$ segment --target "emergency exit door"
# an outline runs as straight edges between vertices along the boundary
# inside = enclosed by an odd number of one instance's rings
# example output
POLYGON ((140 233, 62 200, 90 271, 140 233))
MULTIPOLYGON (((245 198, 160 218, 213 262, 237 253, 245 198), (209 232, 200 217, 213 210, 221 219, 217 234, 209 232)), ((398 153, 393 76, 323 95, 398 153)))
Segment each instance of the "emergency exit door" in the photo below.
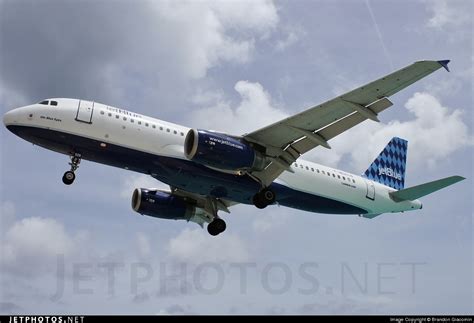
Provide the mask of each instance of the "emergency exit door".
POLYGON ((92 122, 92 118, 94 106, 94 102, 80 100, 79 103, 77 112, 75 120, 91 124, 92 122))
POLYGON ((366 198, 373 200, 375 199, 375 187, 373 182, 369 180, 366 180, 367 191, 366 198))

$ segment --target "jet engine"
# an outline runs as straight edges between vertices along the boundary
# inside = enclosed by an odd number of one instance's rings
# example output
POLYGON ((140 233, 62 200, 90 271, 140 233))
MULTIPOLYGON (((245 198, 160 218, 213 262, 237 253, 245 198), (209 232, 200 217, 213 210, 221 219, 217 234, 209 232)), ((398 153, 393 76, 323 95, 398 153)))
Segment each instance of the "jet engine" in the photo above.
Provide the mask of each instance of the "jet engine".
POLYGON ((188 159, 201 164, 225 170, 262 170, 266 165, 265 159, 262 153, 240 138, 233 137, 226 134, 204 130, 190 129, 185 138, 184 151, 185 155, 188 159))
POLYGON ((143 188, 137 189, 134 190, 131 203, 134 210, 139 213, 158 218, 178 220, 190 220, 196 213, 196 207, 185 201, 182 197, 170 194, 170 193, 157 190, 151 190, 143 188))

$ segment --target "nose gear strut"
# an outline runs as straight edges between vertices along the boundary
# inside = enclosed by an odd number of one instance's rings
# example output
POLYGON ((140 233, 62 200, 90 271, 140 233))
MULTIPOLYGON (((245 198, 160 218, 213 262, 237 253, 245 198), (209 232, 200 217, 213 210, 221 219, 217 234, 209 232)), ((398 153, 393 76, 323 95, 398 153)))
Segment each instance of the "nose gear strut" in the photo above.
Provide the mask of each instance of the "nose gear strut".
POLYGON ((65 172, 62 178, 63 183, 67 185, 71 185, 74 181, 76 176, 75 177, 75 172, 78 168, 81 161, 81 154, 77 153, 75 153, 70 155, 70 157, 71 161, 69 162, 70 168, 70 170, 65 172))

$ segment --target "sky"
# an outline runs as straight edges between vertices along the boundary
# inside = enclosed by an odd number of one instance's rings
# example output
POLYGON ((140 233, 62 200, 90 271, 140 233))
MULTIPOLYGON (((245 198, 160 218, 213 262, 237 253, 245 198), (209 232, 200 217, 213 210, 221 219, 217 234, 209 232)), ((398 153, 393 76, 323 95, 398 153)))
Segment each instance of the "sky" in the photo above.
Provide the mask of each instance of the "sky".
POLYGON ((150 177, 86 161, 81 162, 74 185, 67 187, 60 181, 69 158, 27 143, 1 127, 0 190, 0 313, 173 314, 358 314, 473 313, 473 109, 473 2, 468 0, 396 1, 392 0, 282 1, 18 1, 0 0, 0 112, 52 97, 71 97, 91 100, 195 128, 213 129, 240 135, 296 113, 419 60, 451 59, 450 73, 440 70, 390 98, 395 105, 380 115, 381 123, 366 122, 330 141, 332 149, 315 149, 302 157, 360 175, 394 135, 409 140, 406 187, 452 175, 461 175, 468 179, 423 199, 422 211, 383 215, 371 220, 352 216, 331 216, 272 206, 262 210, 238 204, 223 216, 227 224, 226 232, 214 238, 194 223, 161 220, 136 214, 129 204, 135 187, 166 187, 150 177))

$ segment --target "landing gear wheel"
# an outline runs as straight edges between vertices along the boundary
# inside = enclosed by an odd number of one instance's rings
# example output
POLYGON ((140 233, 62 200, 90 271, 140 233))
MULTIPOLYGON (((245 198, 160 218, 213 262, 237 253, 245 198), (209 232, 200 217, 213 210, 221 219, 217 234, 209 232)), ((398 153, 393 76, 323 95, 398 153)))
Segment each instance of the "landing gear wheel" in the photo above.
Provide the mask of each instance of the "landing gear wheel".
POLYGON ((215 236, 225 231, 226 227, 226 225, 225 221, 219 218, 215 218, 212 222, 208 224, 207 229, 210 235, 215 236))
POLYGON ((260 192, 260 194, 267 205, 273 204, 275 202, 276 196, 274 192, 270 189, 268 188, 266 188, 260 192))
POLYGON ((262 199, 259 193, 255 194, 252 200, 253 203, 257 208, 262 209, 266 208, 268 206, 262 199))
POLYGON ((276 196, 274 192, 270 189, 266 188, 254 195, 253 199, 253 203, 257 208, 262 209, 275 202, 276 196))
POLYGON ((74 182, 75 178, 75 173, 71 171, 66 171, 63 176, 62 179, 63 183, 67 185, 71 185, 74 182))
POLYGON ((70 169, 70 170, 65 172, 62 178, 63 183, 67 185, 71 185, 74 182, 75 178, 75 173, 74 173, 78 168, 81 161, 81 154, 77 153, 74 153, 69 156, 71 160, 69 164, 71 168, 70 169))

